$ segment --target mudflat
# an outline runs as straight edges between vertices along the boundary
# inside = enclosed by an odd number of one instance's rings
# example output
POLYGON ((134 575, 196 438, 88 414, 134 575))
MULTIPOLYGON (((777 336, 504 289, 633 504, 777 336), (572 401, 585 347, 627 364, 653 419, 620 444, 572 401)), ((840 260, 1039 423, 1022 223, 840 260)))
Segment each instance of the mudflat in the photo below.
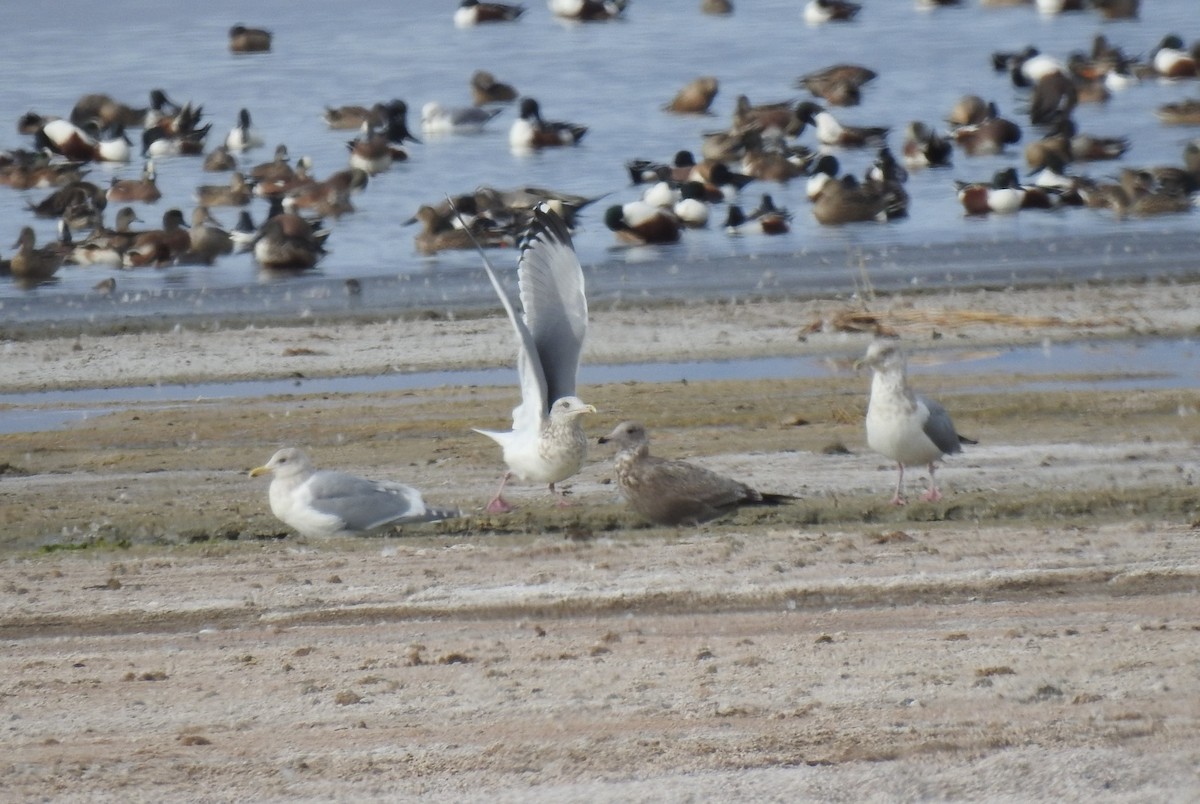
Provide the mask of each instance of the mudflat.
MULTIPOLYGON (((503 427, 518 396, 514 387, 444 386, 419 390, 132 403, 65 427, 0 435, 4 617, 3 690, 8 719, 0 781, 17 798, 157 800, 798 800, 1194 800, 1200 793, 1200 568, 1196 389, 1142 387, 1135 371, 1121 390, 1093 390, 1073 371, 1052 391, 986 370, 925 372, 913 380, 948 406, 960 430, 981 442, 939 469, 943 501, 916 501, 925 472, 909 472, 910 505, 889 505, 896 470, 866 448, 862 425, 868 379, 848 369, 877 330, 902 336, 917 360, 936 363, 953 349, 1149 336, 1192 338, 1200 328, 1195 285, 1147 284, 884 296, 865 302, 817 300, 595 309, 585 361, 606 364, 807 354, 829 360, 827 377, 693 382, 617 382, 580 389, 600 411, 587 427, 597 437, 624 418, 644 421, 657 454, 690 459, 797 501, 686 529, 647 527, 619 501, 603 446, 569 485, 574 506, 558 508, 542 488, 515 486, 516 514, 481 513, 503 470, 497 448, 470 427, 503 427), (468 516, 365 539, 301 540, 269 514, 265 483, 245 476, 283 443, 306 447, 318 465, 417 485, 432 504, 461 506, 468 516)), ((258 328, 252 319, 205 328, 17 340, 3 344, 2 392, 356 375, 511 365, 509 324, 497 315, 458 320, 420 317, 382 321, 327 320, 258 328)), ((64 405, 23 401, 3 410, 64 405)))

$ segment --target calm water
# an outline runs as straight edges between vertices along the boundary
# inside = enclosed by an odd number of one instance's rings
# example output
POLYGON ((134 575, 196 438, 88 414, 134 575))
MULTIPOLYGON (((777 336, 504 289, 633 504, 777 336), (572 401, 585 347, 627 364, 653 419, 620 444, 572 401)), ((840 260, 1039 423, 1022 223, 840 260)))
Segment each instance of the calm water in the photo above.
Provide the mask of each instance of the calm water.
MULTIPOLYGON (((1043 17, 1032 8, 985 9, 970 0, 962 8, 923 12, 903 0, 868 0, 857 24, 805 27, 799 0, 743 0, 729 19, 701 15, 698 0, 633 1, 624 23, 573 26, 557 23, 537 0, 519 23, 458 31, 450 21, 456 1, 405 3, 364 0, 350 4, 280 2, 145 3, 113 0, 97 15, 93 3, 60 0, 51 19, 44 3, 14 0, 5 5, 6 28, 32 34, 10 37, 0 53, 0 119, 9 121, 0 146, 28 146, 11 125, 27 109, 65 115, 82 93, 102 91, 141 105, 152 87, 164 87, 175 100, 202 103, 213 128, 210 147, 223 138, 243 105, 268 145, 247 154, 246 165, 267 161, 274 143, 286 143, 293 157, 310 154, 319 177, 346 166, 348 132, 330 131, 319 118, 323 105, 405 98, 415 131, 423 102, 468 103, 467 78, 482 67, 541 101, 545 116, 589 125, 583 146, 527 156, 512 155, 506 141, 514 110, 508 109, 480 136, 431 138, 410 147, 411 160, 377 177, 356 200, 358 212, 337 222, 319 275, 264 287, 249 255, 232 256, 213 267, 128 272, 65 266, 58 284, 27 293, 0 281, 0 313, 5 321, 84 314, 92 318, 203 309, 206 314, 268 310, 287 313, 348 304, 339 284, 348 277, 367 278, 366 304, 485 302, 491 293, 472 253, 420 258, 411 247, 414 229, 401 226, 420 204, 487 183, 502 187, 538 185, 607 198, 582 218, 576 244, 600 294, 689 295, 853 288, 860 258, 884 285, 892 261, 897 284, 967 280, 977 273, 1018 279, 1026 269, 1091 277, 1110 270, 1134 274, 1144 265, 1170 275, 1196 274, 1197 215, 1118 223, 1106 214, 1083 210, 979 220, 964 220, 954 195, 953 180, 987 178, 997 167, 1023 163, 1019 150, 994 159, 957 156, 953 169, 918 173, 910 179, 911 219, 900 224, 821 228, 811 217, 801 183, 747 187, 748 207, 766 190, 795 213, 794 230, 786 237, 729 239, 719 228, 688 233, 677 247, 619 252, 601 219, 604 204, 635 198, 622 164, 632 157, 668 160, 678 148, 699 149, 699 132, 725 127, 739 92, 757 102, 798 98, 797 75, 840 61, 858 61, 879 71, 859 107, 833 111, 847 123, 892 125, 895 148, 909 119, 940 122, 960 95, 972 92, 997 101, 1005 115, 1024 121, 1023 93, 990 68, 989 53, 1033 44, 1058 57, 1087 48, 1098 31, 1130 52, 1147 54, 1168 31, 1192 41, 1200 36, 1195 0, 1146 0, 1140 21, 1104 23, 1092 12, 1043 17), (705 72, 722 81, 712 118, 674 117, 658 111, 681 85, 705 72), (235 57, 226 50, 226 29, 235 22, 269 27, 277 34, 274 53, 235 57), (100 304, 87 300, 90 286, 111 273, 119 280, 117 297, 100 304), (1098 252, 1086 250, 1092 237, 1104 237, 1098 252)), ((1163 102, 1200 95, 1197 82, 1151 82, 1118 94, 1105 106, 1081 106, 1076 116, 1084 132, 1132 137, 1131 164, 1178 163, 1186 140, 1200 131, 1159 126, 1152 111, 1163 102)), ((194 185, 224 181, 226 174, 203 174, 195 157, 158 160, 163 201, 138 208, 143 221, 154 224, 169 205, 191 209, 194 185)), ((0 250, 4 252, 30 217, 23 207, 48 192, 0 190, 0 250)), ((91 178, 101 183, 141 171, 137 162, 123 167, 94 167, 91 178)), ((873 155, 844 153, 845 167, 860 174, 873 155)), ((1111 163, 1078 167, 1094 176, 1113 171, 1111 163)), ((36 222, 40 241, 54 237, 51 222, 36 222)), ((494 252, 497 265, 511 265, 512 253, 494 252)), ((257 201, 252 214, 261 220, 266 203, 257 201)), ((228 226, 235 215, 217 211, 228 226)))
MULTIPOLYGON (((1004 392, 1075 389, 1101 390, 1190 388, 1200 386, 1200 368, 1194 340, 1141 339, 997 348, 952 349, 913 356, 910 367, 912 375, 931 373, 981 377, 981 388, 993 388, 1002 383, 1004 392)), ((398 373, 336 377, 214 383, 175 384, 0 394, 0 434, 58 428, 123 409, 133 402, 164 406, 199 399, 242 399, 292 395, 374 393, 441 387, 504 386, 513 384, 512 368, 398 373)), ((581 385, 623 382, 698 382, 712 380, 754 380, 779 377, 818 378, 850 373, 857 352, 835 356, 795 356, 716 361, 581 366, 581 385)))

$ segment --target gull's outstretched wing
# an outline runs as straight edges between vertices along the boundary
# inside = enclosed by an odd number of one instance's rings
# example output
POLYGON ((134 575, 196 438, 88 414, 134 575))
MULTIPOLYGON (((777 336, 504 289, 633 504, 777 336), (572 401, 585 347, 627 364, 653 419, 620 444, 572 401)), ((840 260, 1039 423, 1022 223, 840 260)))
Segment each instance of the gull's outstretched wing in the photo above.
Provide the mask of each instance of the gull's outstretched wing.
MULTIPOLYGON (((476 243, 477 248, 483 261, 485 270, 510 320, 518 339, 518 358, 517 363, 522 402, 513 410, 513 431, 537 432, 543 415, 547 414, 553 399, 548 398, 546 381, 535 340, 523 317, 518 315, 506 291, 483 249, 476 243)), ((493 437, 497 434, 486 432, 493 437)))
POLYGON ((525 323, 532 337, 544 380, 545 394, 540 415, 546 415, 551 404, 562 397, 575 395, 578 369, 588 323, 588 313, 583 272, 564 219, 541 203, 534 211, 534 221, 522 240, 518 272, 519 288, 525 323))

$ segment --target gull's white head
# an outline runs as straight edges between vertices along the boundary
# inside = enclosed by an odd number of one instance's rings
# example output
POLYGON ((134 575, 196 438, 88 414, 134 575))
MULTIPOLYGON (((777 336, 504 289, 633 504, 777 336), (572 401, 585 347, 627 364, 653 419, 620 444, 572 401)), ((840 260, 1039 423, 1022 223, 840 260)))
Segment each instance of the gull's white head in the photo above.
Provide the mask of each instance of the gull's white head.
POLYGON ((878 371, 883 371, 903 367, 905 360, 904 353, 899 342, 894 340, 880 339, 872 342, 863 358, 855 362, 855 368, 860 369, 864 367, 869 367, 878 371))
POLYGON ((252 477, 256 477, 266 474, 272 474, 276 477, 287 477, 303 475, 311 471, 312 465, 307 455, 300 448, 285 448, 277 451, 265 465, 254 468, 248 473, 252 477))
POLYGON ((556 400, 551 407, 549 415, 552 420, 570 420, 584 413, 596 413, 597 409, 593 405, 587 404, 577 397, 573 396, 567 396, 556 400))

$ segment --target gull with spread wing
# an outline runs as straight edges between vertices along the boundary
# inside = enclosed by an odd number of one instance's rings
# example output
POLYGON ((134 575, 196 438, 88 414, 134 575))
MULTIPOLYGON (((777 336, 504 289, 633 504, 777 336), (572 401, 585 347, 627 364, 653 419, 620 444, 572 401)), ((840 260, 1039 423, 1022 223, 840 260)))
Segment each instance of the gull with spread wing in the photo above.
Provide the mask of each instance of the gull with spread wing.
POLYGON ((496 494, 485 509, 490 513, 504 513, 514 509, 501 495, 511 477, 547 484, 552 493, 558 494, 560 504, 567 504, 556 484, 578 473, 586 457, 587 439, 579 420, 580 414, 597 412, 575 395, 578 369, 588 321, 583 273, 564 219, 543 204, 534 209, 534 221, 522 239, 517 274, 522 315, 518 313, 485 254, 480 250, 486 271, 518 336, 517 364, 522 400, 513 411, 513 428, 506 432, 475 429, 500 444, 508 468, 496 494))

